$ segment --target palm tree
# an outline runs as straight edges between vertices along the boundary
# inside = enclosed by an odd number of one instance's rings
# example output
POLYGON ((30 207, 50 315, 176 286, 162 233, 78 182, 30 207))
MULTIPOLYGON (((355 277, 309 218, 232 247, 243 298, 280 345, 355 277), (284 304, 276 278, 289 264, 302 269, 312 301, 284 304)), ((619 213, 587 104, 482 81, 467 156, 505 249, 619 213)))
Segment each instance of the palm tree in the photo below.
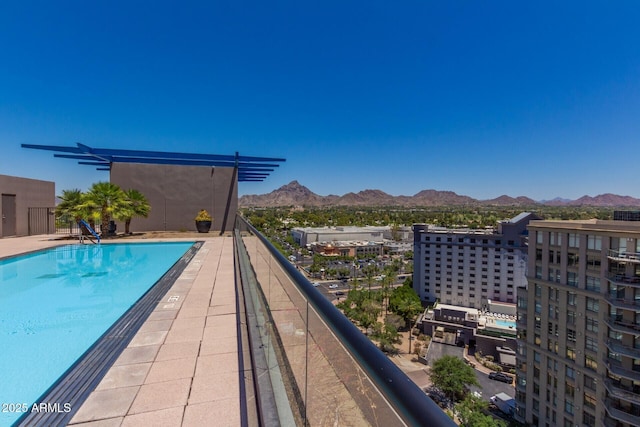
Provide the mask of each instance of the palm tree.
POLYGON ((63 190, 62 195, 58 197, 62 200, 56 207, 56 215, 57 219, 62 219, 66 220, 66 218, 73 219, 76 223, 85 217, 86 213, 82 207, 83 203, 82 199, 83 195, 80 189, 73 189, 69 190, 63 190))
POLYGON ((104 235, 108 229, 110 218, 121 217, 122 211, 128 208, 129 203, 123 190, 115 184, 107 182, 99 182, 93 184, 86 195, 85 205, 89 206, 94 205, 101 221, 101 230, 104 235))
POLYGON ((368 285, 368 289, 369 297, 371 292, 371 287, 373 283, 374 279, 374 277, 377 273, 377 267, 374 265, 368 265, 362 270, 364 270, 366 282, 368 285))
POLYGON ((145 196, 137 190, 133 189, 125 190, 125 196, 128 202, 127 206, 120 211, 117 218, 125 222, 125 234, 130 234, 130 224, 133 217, 148 217, 151 207, 145 196))

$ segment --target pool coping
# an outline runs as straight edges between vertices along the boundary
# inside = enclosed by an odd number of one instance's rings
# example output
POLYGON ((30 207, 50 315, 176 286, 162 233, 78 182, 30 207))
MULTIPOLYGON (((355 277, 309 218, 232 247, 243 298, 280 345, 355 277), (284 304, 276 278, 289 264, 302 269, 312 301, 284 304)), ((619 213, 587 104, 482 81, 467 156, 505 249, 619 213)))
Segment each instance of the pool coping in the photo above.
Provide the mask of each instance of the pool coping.
POLYGON ((95 389, 137 333, 147 319, 174 284, 188 265, 205 243, 201 240, 196 240, 183 256, 130 308, 46 391, 37 399, 34 405, 46 404, 46 410, 27 412, 14 422, 14 426, 49 425, 64 425, 68 424, 87 398, 95 389))

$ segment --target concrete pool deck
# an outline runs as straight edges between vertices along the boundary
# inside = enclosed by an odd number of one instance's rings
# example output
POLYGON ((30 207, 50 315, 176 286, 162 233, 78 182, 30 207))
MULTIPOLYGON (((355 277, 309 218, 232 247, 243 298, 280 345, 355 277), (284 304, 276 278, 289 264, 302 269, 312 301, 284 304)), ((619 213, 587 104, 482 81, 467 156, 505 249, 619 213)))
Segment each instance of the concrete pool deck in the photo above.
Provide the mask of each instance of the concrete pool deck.
MULTIPOLYGON (((233 252, 233 238, 229 236, 203 238, 199 235, 204 244, 96 388, 77 411, 69 425, 78 426, 201 426, 205 425, 236 426, 241 425, 237 326, 233 252)), ((0 258, 74 242, 55 240, 55 236, 32 236, 0 239, 0 258)), ((127 239, 126 242, 191 240, 195 238, 179 239, 127 239)))

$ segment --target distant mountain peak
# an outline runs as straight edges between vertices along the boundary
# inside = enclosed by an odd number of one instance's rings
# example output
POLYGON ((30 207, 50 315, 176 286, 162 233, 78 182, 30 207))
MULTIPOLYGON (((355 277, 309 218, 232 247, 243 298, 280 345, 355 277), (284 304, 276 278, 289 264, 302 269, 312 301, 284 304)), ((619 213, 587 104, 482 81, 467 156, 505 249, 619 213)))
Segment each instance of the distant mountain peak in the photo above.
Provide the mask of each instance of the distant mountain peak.
POLYGON ((294 180, 289 183, 284 185, 285 186, 280 187, 280 189, 289 188, 304 187, 296 180, 294 180))

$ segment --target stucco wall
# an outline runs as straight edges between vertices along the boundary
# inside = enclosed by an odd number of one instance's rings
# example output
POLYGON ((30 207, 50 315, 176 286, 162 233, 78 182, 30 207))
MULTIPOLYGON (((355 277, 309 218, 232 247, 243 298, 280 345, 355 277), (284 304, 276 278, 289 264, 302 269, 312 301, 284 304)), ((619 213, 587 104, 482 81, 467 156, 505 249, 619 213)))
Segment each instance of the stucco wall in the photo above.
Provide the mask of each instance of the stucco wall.
MULTIPOLYGON (((130 231, 195 231, 195 217, 200 209, 205 209, 214 217, 212 231, 232 230, 238 203, 236 175, 234 168, 135 164, 123 163, 114 163, 111 169, 110 181, 125 190, 136 189, 146 196, 151 206, 149 218, 133 218, 130 231)), ((124 224, 118 224, 118 232, 124 231, 124 224)))
MULTIPOLYGON (((0 195, 15 195, 15 214, 16 230, 15 234, 10 230, 3 230, 3 221, 0 221, 0 237, 7 237, 12 235, 21 236, 28 235, 29 231, 28 216, 28 209, 38 207, 46 208, 55 206, 55 182, 30 179, 4 175, 0 175, 0 195)), ((0 196, 0 212, 3 212, 2 199, 0 196)))

